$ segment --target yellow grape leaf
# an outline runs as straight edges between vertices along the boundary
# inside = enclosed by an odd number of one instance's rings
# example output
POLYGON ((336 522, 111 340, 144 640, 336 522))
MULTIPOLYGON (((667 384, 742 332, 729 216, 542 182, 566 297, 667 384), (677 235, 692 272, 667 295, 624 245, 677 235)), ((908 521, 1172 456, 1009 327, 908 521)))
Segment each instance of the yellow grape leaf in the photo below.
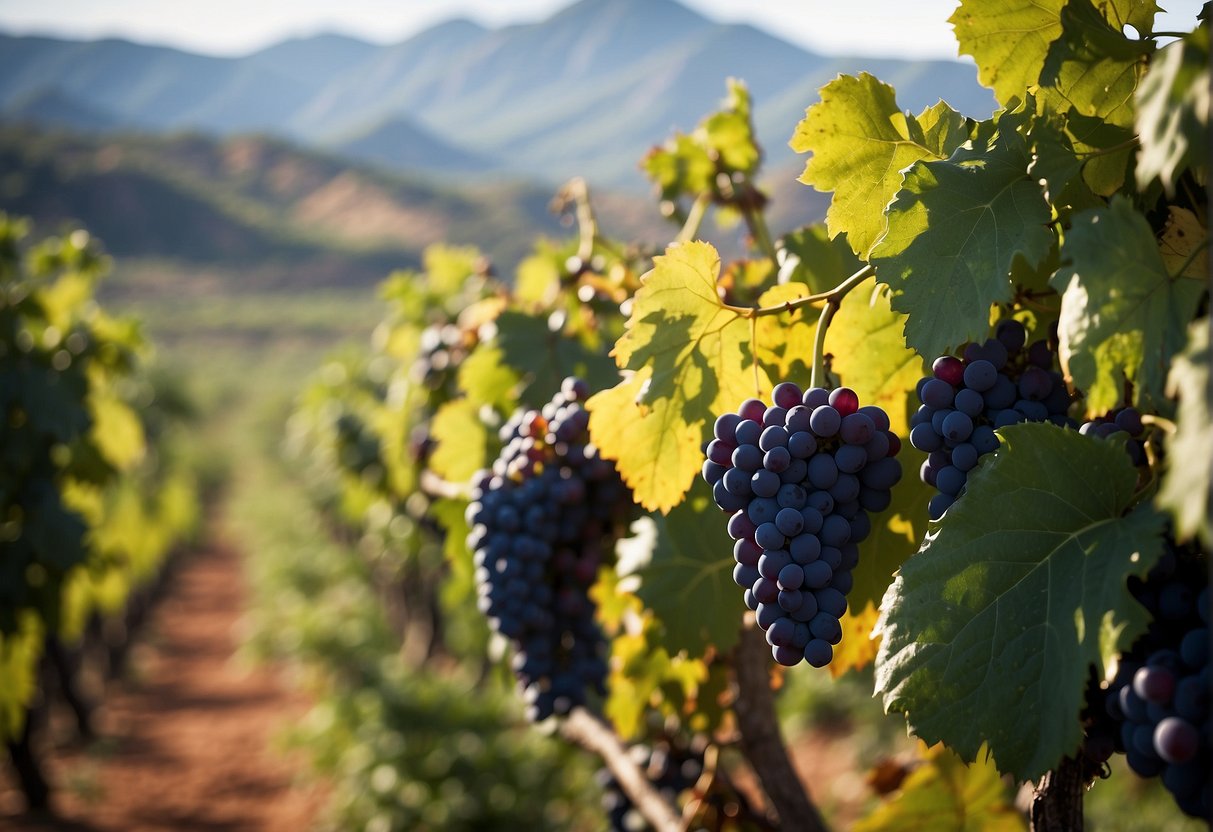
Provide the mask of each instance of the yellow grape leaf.
POLYGON ((1177 277, 1182 267, 1183 276, 1203 281, 1208 276, 1208 248, 1204 244, 1208 236, 1208 231, 1193 212, 1181 207, 1171 206, 1159 247, 1168 272, 1177 277), (1199 246, 1203 248, 1193 256, 1199 246))
MULTIPOLYGON (((792 380, 797 376, 803 376, 802 381, 807 383, 811 369, 814 340, 819 307, 800 308, 793 313, 759 317, 756 322, 756 336, 754 348, 760 362, 772 376, 782 380, 792 380)), ((810 288, 804 283, 794 282, 771 287, 758 298, 759 307, 769 307, 812 295, 810 288)), ((764 394, 771 392, 763 389, 764 394)))
POLYGON ((717 414, 734 410, 741 401, 770 386, 765 370, 755 367, 749 350, 750 323, 737 308, 726 307, 717 294, 716 282, 720 271, 720 257, 710 243, 696 242, 670 246, 664 256, 656 257, 654 268, 642 277, 625 333, 611 351, 619 368, 633 373, 613 388, 601 392, 589 400, 591 438, 606 458, 613 459, 640 506, 666 513, 683 499, 703 461, 701 447, 717 414))
POLYGON ((828 667, 831 677, 838 678, 851 669, 861 669, 874 662, 880 643, 879 637, 872 638, 872 631, 880 614, 875 604, 869 601, 862 611, 856 613, 850 610, 839 620, 843 631, 842 641, 835 647, 833 657, 828 667))
POLYGON ((89 407, 93 420, 91 439, 104 459, 118 470, 128 470, 142 459, 145 453, 146 445, 144 430, 137 414, 129 405, 114 396, 95 389, 89 400, 89 407))
POLYGON ((874 277, 862 283, 847 294, 830 324, 826 338, 826 351, 833 356, 831 367, 845 385, 856 391, 862 405, 876 405, 885 410, 890 420, 890 430, 903 438, 908 435, 908 422, 916 403, 915 388, 925 369, 924 361, 914 350, 907 347, 903 333, 906 316, 892 310, 887 289, 878 289, 874 277))
POLYGON ((977 762, 967 765, 940 744, 927 752, 927 760, 907 776, 900 787, 889 800, 879 805, 867 816, 852 826, 852 832, 1022 832, 1025 828, 1025 820, 1009 799, 1008 791, 991 757, 979 753, 977 762))
POLYGON ((488 466, 490 462, 488 458, 489 432, 479 414, 479 406, 471 400, 464 398, 445 403, 436 413, 432 421, 432 435, 435 445, 430 461, 430 468, 439 476, 451 482, 466 482, 479 470, 488 466))

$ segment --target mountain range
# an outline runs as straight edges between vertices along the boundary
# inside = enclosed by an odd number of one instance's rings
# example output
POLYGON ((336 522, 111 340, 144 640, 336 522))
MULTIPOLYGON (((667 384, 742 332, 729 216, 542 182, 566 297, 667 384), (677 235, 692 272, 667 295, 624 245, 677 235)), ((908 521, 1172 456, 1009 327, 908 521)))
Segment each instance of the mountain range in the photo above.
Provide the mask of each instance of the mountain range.
POLYGON ((717 23, 671 0, 581 0, 540 22, 489 29, 467 20, 449 20, 397 44, 379 45, 332 33, 288 40, 242 57, 215 57, 116 39, 82 42, 47 37, 0 35, 0 120, 30 122, 82 131, 203 132, 222 137, 246 133, 265 133, 383 167, 456 176, 527 178, 551 184, 581 174, 596 184, 636 189, 644 185, 636 164, 647 149, 676 130, 689 130, 724 97, 726 77, 742 78, 752 90, 758 134, 774 166, 792 161, 786 142, 819 87, 839 73, 870 72, 897 88, 899 105, 915 111, 942 98, 965 114, 985 118, 995 105, 991 93, 977 84, 973 66, 953 61, 913 61, 816 55, 751 26, 717 23))

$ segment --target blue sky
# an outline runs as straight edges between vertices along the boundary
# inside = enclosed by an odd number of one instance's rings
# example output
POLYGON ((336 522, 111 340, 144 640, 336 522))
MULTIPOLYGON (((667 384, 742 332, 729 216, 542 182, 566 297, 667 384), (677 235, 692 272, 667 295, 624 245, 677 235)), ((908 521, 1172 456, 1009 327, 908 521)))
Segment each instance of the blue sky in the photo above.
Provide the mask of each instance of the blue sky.
MULTIPOLYGON (((334 30, 381 42, 397 41, 436 22, 455 16, 468 16, 490 25, 537 20, 568 4, 569 0, 373 0, 163 0, 0 0, 0 29, 12 32, 37 32, 84 38, 116 35, 140 41, 162 43, 213 54, 241 54, 289 36, 334 30)), ((947 19, 958 0, 679 0, 715 19, 748 22, 816 52, 903 57, 956 57, 955 43, 947 19)), ((1166 28, 1191 29, 1201 0, 1161 0, 1172 13, 1164 23, 1166 28)))

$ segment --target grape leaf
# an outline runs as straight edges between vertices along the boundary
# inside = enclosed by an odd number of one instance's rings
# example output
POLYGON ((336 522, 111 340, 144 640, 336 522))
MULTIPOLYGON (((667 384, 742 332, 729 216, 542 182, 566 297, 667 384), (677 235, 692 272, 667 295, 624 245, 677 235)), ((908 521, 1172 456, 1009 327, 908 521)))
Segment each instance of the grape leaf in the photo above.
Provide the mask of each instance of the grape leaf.
POLYGON ((914 117, 899 110, 892 87, 863 72, 857 77, 843 75, 821 88, 821 101, 807 109, 789 144, 797 153, 812 153, 799 180, 823 192, 834 192, 826 217, 831 238, 845 232, 852 248, 863 260, 885 229, 884 209, 902 182, 902 170, 921 159, 943 159, 969 138, 972 122, 941 102, 914 117))
POLYGON ((695 194, 711 192, 716 172, 715 164, 704 147, 687 135, 676 135, 662 146, 652 148, 642 161, 641 166, 649 179, 659 186, 662 199, 673 200, 685 193, 695 194))
POLYGON ((940 741, 970 761, 986 742, 1002 770, 1022 780, 1034 779, 1080 746, 1083 730, 1080 716, 1089 667, 1102 670, 1146 628, 1150 617, 1126 587, 1128 575, 1144 575, 1161 555, 1163 518, 1146 503, 1132 507, 1137 475, 1122 445, 1047 424, 1021 424, 1001 430, 1003 445, 970 474, 965 493, 931 531, 918 553, 906 561, 885 596, 877 631, 883 638, 876 669, 876 691, 887 710, 904 712, 912 732, 930 744, 940 741))
POLYGON ((1209 142, 1208 118, 1210 106, 1210 80, 1209 69, 1210 51, 1208 26, 1200 26, 1185 38, 1164 48, 1154 58, 1136 93, 1136 130, 1141 140, 1137 160, 1136 175, 1138 186, 1143 189, 1157 177, 1169 194, 1173 192, 1176 181, 1186 168, 1196 167, 1206 171, 1209 142))
POLYGON ((460 364, 457 372, 458 388, 475 404, 489 404, 504 413, 510 412, 515 404, 521 383, 520 373, 505 363, 502 350, 491 342, 481 342, 460 364))
POLYGON ((672 656, 684 650, 691 657, 703 656, 710 646, 722 653, 727 652, 738 639, 742 614, 745 610, 741 590, 732 580, 732 542, 726 533, 726 516, 713 504, 707 485, 699 480, 686 499, 667 515, 653 515, 656 533, 649 551, 635 561, 634 570, 641 584, 635 592, 662 627, 662 645, 672 656))
POLYGON ((837 678, 849 671, 861 669, 872 663, 876 656, 880 640, 872 638, 872 631, 879 616, 879 612, 875 603, 870 601, 858 610, 849 609, 840 620, 843 633, 842 640, 834 648, 834 652, 828 668, 831 677, 837 678))
POLYGON ((1024 818, 1008 798, 1007 789, 992 761, 983 757, 969 766, 941 745, 927 752, 927 760, 908 775, 890 800, 879 805, 868 815, 853 825, 852 832, 1022 832, 1025 827, 1024 818))
POLYGON ((1006 107, 1015 99, 1022 99, 1026 90, 1037 85, 1050 45, 1061 33, 1060 13, 1065 0, 1004 0, 996 5, 984 0, 963 0, 948 21, 954 25, 960 54, 973 56, 977 64, 979 82, 993 90, 999 102, 1006 107))
POLYGON ((634 375, 589 399, 591 437, 606 458, 613 459, 640 506, 666 512, 680 502, 702 464, 702 443, 717 414, 734 410, 743 399, 771 386, 765 372, 749 358, 750 324, 737 309, 724 306, 715 289, 721 263, 714 248, 707 243, 697 242, 671 246, 641 280, 625 333, 611 351, 619 367, 634 375))
POLYGON ((1157 503, 1173 515, 1177 537, 1182 541, 1198 535, 1207 546, 1213 545, 1213 529, 1211 523, 1210 495, 1213 490, 1213 472, 1208 464, 1199 462, 1213 459, 1213 417, 1210 413, 1210 372, 1209 318, 1204 318, 1193 323, 1189 329, 1188 349, 1176 357, 1168 378, 1168 394, 1179 399, 1177 430, 1167 441, 1168 466, 1157 503))
POLYGON ((990 305, 1011 300, 1011 265, 1018 256, 1033 268, 1047 256, 1055 238, 1049 229, 1050 209, 1039 186, 1026 173, 1030 161, 1026 143, 1016 129, 1023 115, 1014 113, 1002 115, 997 130, 984 150, 961 149, 947 161, 916 162, 905 175, 903 185, 888 209, 888 231, 870 253, 879 280, 893 288, 892 309, 907 315, 904 340, 921 355, 935 357, 968 340, 983 340, 986 336, 990 305))
POLYGON ((744 84, 731 77, 727 82, 728 92, 721 110, 710 115, 702 123, 696 134, 719 160, 724 170, 751 173, 757 171, 761 158, 761 152, 755 141, 751 120, 751 100, 748 90, 744 84))
POLYGON ((1086 393, 1085 407, 1088 414, 1101 414, 1121 404, 1125 378, 1134 383, 1134 401, 1152 410, 1165 406, 1163 389, 1172 356, 1183 348, 1187 325, 1194 315, 1205 286, 1203 281, 1170 275, 1148 222, 1126 198, 1117 197, 1106 207, 1076 214, 1061 251, 1064 264, 1049 282, 1062 296, 1059 330, 1061 360, 1068 376, 1086 393))
POLYGON ((587 348, 577 339, 566 335, 552 326, 548 319, 508 309, 497 317, 492 343, 500 350, 502 361, 520 375, 525 385, 519 396, 519 402, 532 407, 542 407, 558 389, 565 377, 575 375, 585 380, 592 389, 602 389, 616 382, 619 377, 609 359, 587 348))
POLYGON ((1117 126, 1132 126, 1134 114, 1134 92, 1146 67, 1146 58, 1155 50, 1152 41, 1130 39, 1088 0, 1069 0, 1060 12, 1061 34, 1050 46, 1039 79, 1041 87, 1051 91, 1040 95, 1048 107, 1060 113, 1072 109, 1083 115, 1117 126))
POLYGON ((831 367, 845 385, 855 390, 862 405, 878 405, 889 415, 891 430, 900 436, 907 436, 909 419, 918 402, 914 396, 915 388, 925 369, 923 359, 906 345, 903 331, 907 316, 892 310, 887 291, 877 287, 875 278, 863 282, 848 293, 832 319, 826 338, 826 351, 832 355, 831 367))
POLYGON ((828 291, 861 268, 862 264, 851 249, 846 234, 840 234, 831 239, 827 227, 822 224, 814 224, 785 234, 778 242, 779 283, 806 283, 813 294, 828 291))
POLYGON ((467 482, 478 470, 489 467, 490 436, 488 429, 480 415, 478 403, 466 398, 461 398, 446 403, 436 412, 431 422, 431 436, 436 444, 429 460, 429 468, 439 476, 451 482, 467 482))

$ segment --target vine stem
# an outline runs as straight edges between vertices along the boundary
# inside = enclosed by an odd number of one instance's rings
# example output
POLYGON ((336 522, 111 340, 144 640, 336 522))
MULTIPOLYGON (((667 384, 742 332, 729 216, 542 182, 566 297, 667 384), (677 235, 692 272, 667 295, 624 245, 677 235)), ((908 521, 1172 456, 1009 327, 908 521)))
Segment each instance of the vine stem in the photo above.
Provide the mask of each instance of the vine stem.
POLYGON ((469 484, 452 482, 444 479, 428 469, 421 472, 419 484, 422 491, 431 497, 456 500, 470 498, 471 488, 469 484))
POLYGON ((1164 417, 1151 414, 1142 414, 1141 419, 1144 424, 1157 426, 1168 434, 1172 434, 1176 433, 1178 429, 1176 424, 1172 421, 1164 417))
POLYGON ((828 827, 793 767, 782 738, 769 679, 770 650, 752 618, 748 617, 733 655, 738 695, 734 708, 743 751, 753 768, 779 818, 781 830, 800 832, 828 832, 828 827))
POLYGON ((622 741, 606 723, 583 708, 575 708, 561 724, 560 733, 566 739, 599 756, 636 807, 657 832, 682 832, 681 818, 672 805, 663 798, 629 754, 622 741))
POLYGON ((1083 797, 1085 784, 1081 765, 1077 761, 1066 757, 1060 762, 1056 769, 1046 773, 1036 786, 1029 813, 1031 832, 1083 832, 1083 797))
POLYGON ((675 240, 677 242, 687 242, 693 240, 698 233, 706 214, 707 210, 711 203, 711 193, 702 193, 697 196, 692 205, 675 240))
POLYGON ((725 304, 724 308, 734 312, 745 319, 789 313, 801 308, 823 302, 838 304, 846 295, 852 289, 874 274, 874 268, 870 265, 866 265, 830 290, 798 298, 794 298, 779 304, 767 307, 739 307, 725 304))

